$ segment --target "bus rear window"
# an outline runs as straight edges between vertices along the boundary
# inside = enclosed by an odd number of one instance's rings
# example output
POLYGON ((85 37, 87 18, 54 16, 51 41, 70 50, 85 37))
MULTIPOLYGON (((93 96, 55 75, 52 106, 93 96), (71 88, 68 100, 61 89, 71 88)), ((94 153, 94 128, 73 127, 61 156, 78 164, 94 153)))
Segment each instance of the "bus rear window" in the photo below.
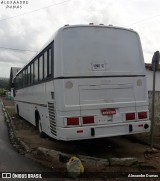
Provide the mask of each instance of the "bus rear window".
POLYGON ((137 75, 145 74, 144 63, 142 51, 140 42, 139 37, 135 32, 123 29, 110 28, 98 27, 77 27, 73 28, 64 29, 63 34, 63 68, 64 76, 79 76, 118 75, 137 75))

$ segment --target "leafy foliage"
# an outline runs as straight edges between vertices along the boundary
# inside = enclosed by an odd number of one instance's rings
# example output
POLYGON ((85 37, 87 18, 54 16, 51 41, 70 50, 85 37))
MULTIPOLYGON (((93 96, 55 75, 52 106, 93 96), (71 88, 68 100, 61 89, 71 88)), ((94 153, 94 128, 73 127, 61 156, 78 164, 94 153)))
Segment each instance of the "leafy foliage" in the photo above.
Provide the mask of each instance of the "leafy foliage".
POLYGON ((9 79, 7 78, 0 78, 0 92, 1 92, 5 91, 3 89, 9 90, 9 79))

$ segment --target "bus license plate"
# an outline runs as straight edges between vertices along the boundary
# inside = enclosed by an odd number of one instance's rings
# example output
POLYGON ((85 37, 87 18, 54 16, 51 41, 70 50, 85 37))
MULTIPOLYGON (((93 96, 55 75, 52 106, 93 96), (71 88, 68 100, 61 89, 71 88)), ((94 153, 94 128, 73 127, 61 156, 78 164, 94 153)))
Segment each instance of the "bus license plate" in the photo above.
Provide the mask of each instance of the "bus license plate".
POLYGON ((106 69, 105 64, 103 63, 93 63, 92 66, 92 70, 95 71, 105 71, 106 69))
POLYGON ((113 121, 113 115, 109 115, 111 116, 101 117, 99 117, 98 120, 98 124, 105 124, 113 121))

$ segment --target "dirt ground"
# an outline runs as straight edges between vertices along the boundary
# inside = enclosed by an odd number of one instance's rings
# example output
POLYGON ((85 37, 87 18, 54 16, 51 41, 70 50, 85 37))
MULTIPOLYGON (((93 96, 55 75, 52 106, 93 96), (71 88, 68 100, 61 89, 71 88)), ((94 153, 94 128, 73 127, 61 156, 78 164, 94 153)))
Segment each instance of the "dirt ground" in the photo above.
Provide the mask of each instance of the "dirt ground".
MULTIPOLYGON (((53 149, 65 153, 76 155, 78 154, 102 158, 108 158, 115 157, 119 158, 128 157, 134 157, 138 159, 139 163, 131 166, 109 166, 102 170, 102 168, 96 168, 95 172, 105 171, 115 173, 120 172, 118 173, 127 172, 136 172, 140 174, 146 172, 144 173, 151 172, 160 172, 160 151, 158 150, 151 152, 149 146, 136 141, 138 140, 131 136, 126 136, 109 138, 97 139, 93 140, 73 141, 69 142, 59 141, 52 139, 48 137, 44 138, 40 138, 38 131, 33 126, 23 119, 17 116, 14 110, 14 101, 9 101, 3 98, 3 102, 6 107, 6 109, 12 118, 14 124, 16 129, 16 133, 19 139, 21 139, 29 148, 29 153, 24 153, 26 156, 36 160, 50 167, 56 168, 59 165, 54 165, 54 163, 49 160, 45 160, 45 158, 39 157, 33 154, 37 147, 44 147, 49 149, 53 149)), ((86 168, 87 171, 94 171, 92 167, 90 168, 86 168)), ((160 179, 160 173, 159 176, 160 179)))

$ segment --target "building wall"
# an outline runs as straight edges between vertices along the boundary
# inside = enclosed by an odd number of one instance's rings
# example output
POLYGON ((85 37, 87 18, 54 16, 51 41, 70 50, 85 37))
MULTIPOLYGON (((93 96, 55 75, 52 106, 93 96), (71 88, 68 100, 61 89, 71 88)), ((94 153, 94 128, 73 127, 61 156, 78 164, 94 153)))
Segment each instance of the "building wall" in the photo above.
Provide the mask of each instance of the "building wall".
MULTIPOLYGON (((152 91, 153 89, 153 71, 146 69, 147 83, 147 85, 148 91, 152 91)), ((160 71, 157 71, 156 74, 156 85, 155 89, 156 91, 160 91, 160 71)))
MULTIPOLYGON (((155 120, 156 122, 160 122, 160 91, 156 91, 155 94, 155 103, 154 101, 155 109, 155 120)), ((151 119, 152 107, 152 91, 149 91, 148 93, 149 103, 149 107, 150 117, 151 119)))
MULTIPOLYGON (((160 136, 160 71, 157 71, 156 74, 156 82, 155 91, 156 89, 155 94, 155 103, 154 101, 155 109, 155 122, 154 133, 156 136, 160 136)), ((152 110, 152 99, 153 91, 152 93, 153 87, 153 71, 146 69, 147 81, 148 94, 149 102, 149 108, 150 120, 153 121, 151 120, 152 116, 151 118, 152 110)))
MULTIPOLYGON (((160 119, 160 71, 157 71, 156 74, 156 79, 155 94, 155 103, 154 101, 155 107, 155 115, 156 121, 159 121, 160 119)), ((148 96, 149 100, 149 104, 150 118, 151 116, 152 102, 152 98, 153 82, 153 71, 146 69, 147 80, 148 96)))

